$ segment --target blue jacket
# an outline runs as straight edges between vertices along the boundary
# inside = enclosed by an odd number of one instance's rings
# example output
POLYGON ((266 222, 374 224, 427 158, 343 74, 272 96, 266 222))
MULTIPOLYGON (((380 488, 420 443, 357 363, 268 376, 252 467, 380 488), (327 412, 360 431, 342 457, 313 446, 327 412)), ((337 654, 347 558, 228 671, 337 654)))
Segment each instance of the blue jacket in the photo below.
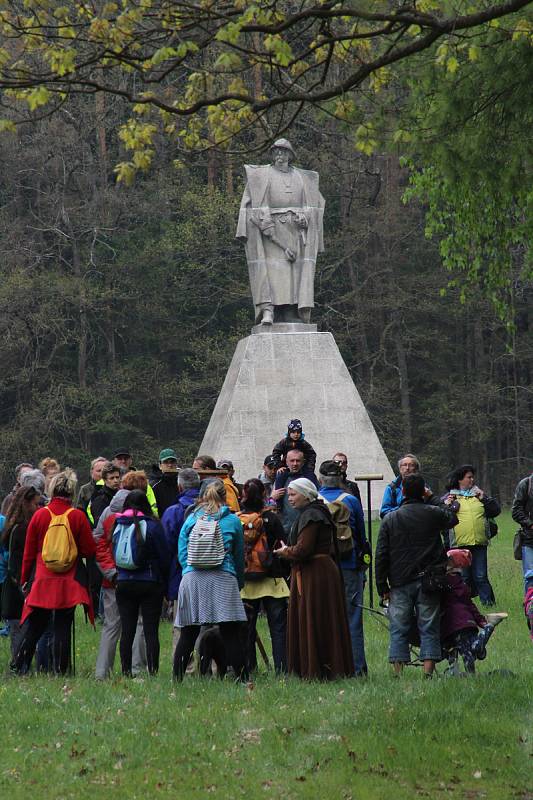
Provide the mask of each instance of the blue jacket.
POLYGON ((380 511, 380 518, 382 519, 389 513, 399 508, 403 499, 402 486, 402 481, 401 476, 398 476, 392 483, 388 484, 385 490, 380 511))
MULTIPOLYGON (((352 530, 355 548, 349 553, 342 557, 340 563, 342 568, 349 569, 355 569, 358 565, 358 556, 361 552, 361 546, 366 540, 366 535, 363 511, 360 501, 354 496, 349 494, 340 501, 349 507, 350 513, 350 518, 349 523, 352 530)), ((342 488, 336 488, 320 487, 320 493, 328 502, 332 502, 345 492, 342 488)))
MULTIPOLYGON (((237 578, 239 589, 244 587, 244 538, 242 524, 237 516, 224 504, 216 515, 206 515, 211 519, 218 519, 224 542, 225 552, 224 560, 219 569, 233 574, 237 578)), ((178 545, 178 555, 183 574, 194 570, 195 568, 187 565, 187 556, 189 535, 197 519, 204 514, 201 508, 188 516, 181 528, 178 545)))
MULTIPOLYGON (((148 581, 162 583, 166 592, 170 562, 170 554, 162 526, 159 520, 143 517, 147 523, 146 541, 148 557, 146 567, 141 567, 135 570, 128 570, 117 567, 117 581, 148 581)), ((132 522, 131 516, 118 515, 117 520, 123 520, 128 523, 132 522)))
POLYGON ((161 520, 170 554, 170 569, 169 574, 167 599, 170 601, 177 599, 182 572, 178 560, 178 546, 179 534, 185 518, 185 513, 188 507, 196 502, 199 492, 198 488, 187 490, 180 495, 176 504, 167 508, 163 515, 161 520))

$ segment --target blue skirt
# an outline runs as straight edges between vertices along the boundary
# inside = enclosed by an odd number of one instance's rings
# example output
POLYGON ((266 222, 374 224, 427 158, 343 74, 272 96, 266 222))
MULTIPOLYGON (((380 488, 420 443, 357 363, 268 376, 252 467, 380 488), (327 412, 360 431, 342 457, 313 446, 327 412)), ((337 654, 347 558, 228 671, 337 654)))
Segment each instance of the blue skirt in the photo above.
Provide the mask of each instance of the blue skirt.
POLYGON ((212 570, 192 570, 183 576, 180 585, 179 591, 175 626, 181 628, 192 625, 217 624, 223 622, 247 621, 246 613, 240 595, 236 577, 230 573, 219 569, 212 570))

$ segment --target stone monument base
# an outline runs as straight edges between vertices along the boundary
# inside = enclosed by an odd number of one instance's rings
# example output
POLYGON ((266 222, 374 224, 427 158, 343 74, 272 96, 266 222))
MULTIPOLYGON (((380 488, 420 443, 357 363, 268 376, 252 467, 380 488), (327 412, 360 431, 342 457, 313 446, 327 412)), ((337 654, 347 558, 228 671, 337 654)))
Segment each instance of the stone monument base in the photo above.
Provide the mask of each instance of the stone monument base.
POLYGON ((252 327, 252 334, 285 333, 317 332, 317 324, 282 322, 284 323, 275 323, 268 325, 259 324, 252 327))
MULTIPOLYGON (((348 456, 348 477, 363 473, 382 473, 385 480, 372 483, 372 506, 374 511, 379 510, 384 489, 394 476, 393 472, 363 403, 331 333, 317 333, 316 326, 297 323, 278 323, 271 326, 255 326, 252 335, 239 341, 201 446, 200 451, 217 459, 228 458, 233 461, 239 483, 259 475, 265 457, 286 433, 289 420, 296 417, 302 420, 305 437, 317 451, 317 466, 340 450, 348 456)), ((366 510, 366 483, 360 488, 366 510)))

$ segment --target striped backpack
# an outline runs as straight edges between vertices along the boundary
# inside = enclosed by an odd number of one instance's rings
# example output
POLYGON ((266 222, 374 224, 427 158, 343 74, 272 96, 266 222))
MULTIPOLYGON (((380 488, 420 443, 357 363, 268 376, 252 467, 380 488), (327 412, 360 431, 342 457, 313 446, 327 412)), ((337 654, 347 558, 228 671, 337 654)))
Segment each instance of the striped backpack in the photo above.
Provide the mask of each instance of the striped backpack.
POLYGON ((187 564, 197 569, 214 569, 220 566, 224 560, 225 554, 224 542, 218 520, 202 515, 195 522, 189 535, 187 554, 187 564))

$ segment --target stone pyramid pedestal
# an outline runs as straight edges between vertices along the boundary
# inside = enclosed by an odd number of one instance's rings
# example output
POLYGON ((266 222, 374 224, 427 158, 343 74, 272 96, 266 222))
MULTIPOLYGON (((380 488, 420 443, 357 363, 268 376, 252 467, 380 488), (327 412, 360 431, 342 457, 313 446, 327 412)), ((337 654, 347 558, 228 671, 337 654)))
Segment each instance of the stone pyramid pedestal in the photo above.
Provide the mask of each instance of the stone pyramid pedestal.
MULTIPOLYGON (((265 457, 286 433, 288 420, 296 417, 302 420, 305 437, 317 451, 317 466, 340 450, 348 456, 348 478, 361 474, 383 474, 383 481, 372 482, 372 517, 379 509, 385 487, 394 477, 393 471, 332 334, 317 332, 315 325, 287 323, 255 327, 250 336, 239 341, 199 452, 211 455, 216 459, 230 458, 235 465, 237 481, 242 482, 259 474, 265 457)), ((360 483, 363 504, 366 512, 366 483, 360 483)))

